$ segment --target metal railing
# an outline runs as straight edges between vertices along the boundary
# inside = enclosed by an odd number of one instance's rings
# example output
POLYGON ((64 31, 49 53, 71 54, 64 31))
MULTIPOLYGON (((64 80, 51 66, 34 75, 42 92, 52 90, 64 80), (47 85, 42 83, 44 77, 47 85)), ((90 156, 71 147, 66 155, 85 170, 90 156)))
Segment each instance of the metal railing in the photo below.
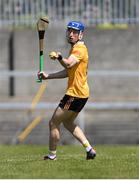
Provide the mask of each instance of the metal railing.
MULTIPOLYGON (((103 76, 108 76, 112 77, 112 76, 116 77, 120 76, 118 77, 139 77, 139 71, 131 70, 92 70, 94 71, 90 70, 88 72, 89 77, 90 76, 100 76, 105 77, 103 76)), ((35 71, 27 70, 29 71, 25 70, 18 70, 20 71, 16 70, 12 71, 6 70, 1 70, 0 73, 0 79, 3 79, 9 77, 33 77, 37 75, 37 70, 35 71)), ((52 70, 55 72, 56 72, 56 70, 52 70)), ((48 73, 50 72, 48 71, 47 71, 48 73)))
MULTIPOLYGON (((139 110, 139 102, 124 102, 120 101, 122 102, 93 102, 87 103, 84 109, 95 110, 139 110)), ((26 110, 30 108, 30 103, 26 102, 5 102, 1 103, 0 101, 0 110, 26 110)), ((48 103, 44 102, 39 102, 36 107, 36 109, 42 110, 42 109, 46 110, 44 109, 53 109, 57 107, 58 103, 46 102, 48 103)))
POLYGON ((89 26, 92 25, 108 23, 119 24, 125 23, 124 24, 132 23, 134 24, 139 23, 139 0, 0 0, 0 27, 12 25, 10 26, 16 26, 20 25, 27 26, 34 25, 38 16, 43 15, 48 15, 51 22, 50 26, 56 26, 62 23, 68 23, 66 22, 72 19, 84 21, 84 23, 89 26))

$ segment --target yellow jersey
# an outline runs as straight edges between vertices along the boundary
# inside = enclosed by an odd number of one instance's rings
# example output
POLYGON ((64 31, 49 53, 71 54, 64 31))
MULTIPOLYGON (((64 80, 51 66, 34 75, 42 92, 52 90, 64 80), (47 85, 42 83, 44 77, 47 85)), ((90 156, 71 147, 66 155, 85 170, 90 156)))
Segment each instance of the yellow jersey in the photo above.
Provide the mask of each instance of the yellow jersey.
POLYGON ((76 57, 79 62, 72 67, 67 69, 68 75, 68 85, 66 93, 68 95, 81 98, 88 98, 89 96, 89 87, 87 82, 87 78, 88 60, 88 52, 87 48, 84 43, 85 42, 77 42, 71 49, 69 53, 69 56, 74 55, 72 56, 76 57))

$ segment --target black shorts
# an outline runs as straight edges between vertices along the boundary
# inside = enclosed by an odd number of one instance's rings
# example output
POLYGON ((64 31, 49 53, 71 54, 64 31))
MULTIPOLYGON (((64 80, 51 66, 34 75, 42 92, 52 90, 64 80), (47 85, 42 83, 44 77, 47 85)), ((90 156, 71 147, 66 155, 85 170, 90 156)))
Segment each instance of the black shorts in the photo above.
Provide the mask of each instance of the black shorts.
POLYGON ((86 103, 88 99, 89 98, 80 98, 67 95, 65 95, 61 101, 60 100, 59 107, 66 110, 71 110, 76 112, 80 112, 86 103))

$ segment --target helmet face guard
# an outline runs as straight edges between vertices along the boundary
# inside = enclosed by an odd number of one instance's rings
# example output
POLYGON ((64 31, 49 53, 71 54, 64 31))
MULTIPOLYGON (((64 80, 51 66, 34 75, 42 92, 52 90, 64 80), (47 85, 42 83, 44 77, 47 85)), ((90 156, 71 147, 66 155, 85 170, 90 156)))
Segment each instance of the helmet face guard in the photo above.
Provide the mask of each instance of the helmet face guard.
POLYGON ((81 32, 83 32, 85 28, 83 23, 76 21, 70 21, 67 26, 67 28, 69 28, 77 30, 81 32))

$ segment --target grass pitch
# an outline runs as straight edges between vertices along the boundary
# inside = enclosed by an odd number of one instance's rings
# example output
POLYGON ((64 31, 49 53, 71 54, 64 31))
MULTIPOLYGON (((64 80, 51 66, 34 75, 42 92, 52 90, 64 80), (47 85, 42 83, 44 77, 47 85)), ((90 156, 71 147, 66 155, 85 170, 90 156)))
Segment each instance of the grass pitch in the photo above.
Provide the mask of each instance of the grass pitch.
POLYGON ((114 178, 121 179, 125 178, 126 179, 131 178, 129 179, 139 178, 139 146, 104 146, 102 145, 96 146, 97 156, 95 160, 91 160, 87 161, 85 159, 85 153, 84 149, 80 146, 62 146, 58 147, 58 159, 55 161, 47 161, 41 160, 49 148, 45 146, 23 145, 18 145, 16 146, 0 146, 0 178, 21 179, 25 178, 32 179, 34 178, 39 179, 63 179, 61 178, 68 179, 95 179, 93 178, 102 179, 100 178, 110 179, 114 178))

